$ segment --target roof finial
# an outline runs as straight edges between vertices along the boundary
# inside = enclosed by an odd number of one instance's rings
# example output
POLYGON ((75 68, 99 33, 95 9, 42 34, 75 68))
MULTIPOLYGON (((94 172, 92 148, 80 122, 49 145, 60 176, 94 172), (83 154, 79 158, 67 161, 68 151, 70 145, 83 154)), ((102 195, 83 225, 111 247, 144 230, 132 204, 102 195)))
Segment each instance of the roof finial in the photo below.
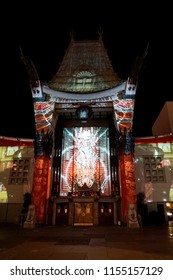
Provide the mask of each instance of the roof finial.
POLYGON ((138 81, 140 77, 140 73, 141 73, 144 62, 145 59, 148 53, 149 46, 149 42, 148 42, 145 50, 143 54, 142 55, 138 55, 135 60, 132 66, 131 70, 129 74, 129 78, 133 79, 135 82, 139 82, 138 81))
POLYGON ((98 30, 99 40, 102 40, 103 34, 103 30, 100 26, 98 30))
POLYGON ((74 41, 75 31, 73 29, 70 33, 71 41, 72 43, 74 41))

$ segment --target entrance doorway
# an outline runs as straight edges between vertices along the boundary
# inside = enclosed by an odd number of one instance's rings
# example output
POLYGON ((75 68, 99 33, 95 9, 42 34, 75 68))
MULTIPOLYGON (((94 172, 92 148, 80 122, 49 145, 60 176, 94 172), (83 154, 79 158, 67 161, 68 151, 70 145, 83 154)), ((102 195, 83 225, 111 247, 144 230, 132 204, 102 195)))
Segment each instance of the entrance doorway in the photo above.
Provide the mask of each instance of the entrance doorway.
POLYGON ((58 203, 56 207, 56 224, 59 225, 68 225, 69 209, 68 203, 58 203))
POLYGON ((109 203, 105 202, 103 203, 99 203, 99 225, 113 225, 114 223, 114 218, 113 207, 113 203, 109 203))
POLYGON ((74 221, 74 225, 77 226, 92 226, 93 224, 93 203, 87 203, 81 202, 83 203, 75 203, 74 208, 75 206, 74 221))

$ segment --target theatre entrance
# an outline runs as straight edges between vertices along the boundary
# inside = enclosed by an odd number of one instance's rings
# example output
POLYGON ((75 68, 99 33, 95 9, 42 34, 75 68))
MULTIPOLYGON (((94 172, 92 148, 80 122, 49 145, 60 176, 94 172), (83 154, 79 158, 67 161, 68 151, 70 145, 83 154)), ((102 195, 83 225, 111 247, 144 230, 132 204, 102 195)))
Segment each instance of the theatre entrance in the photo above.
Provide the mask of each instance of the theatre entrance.
POLYGON ((94 210, 93 203, 91 202, 86 202, 78 203, 80 202, 75 202, 74 205, 74 225, 77 226, 92 226, 93 224, 93 219, 94 221, 93 214, 93 208, 94 210))

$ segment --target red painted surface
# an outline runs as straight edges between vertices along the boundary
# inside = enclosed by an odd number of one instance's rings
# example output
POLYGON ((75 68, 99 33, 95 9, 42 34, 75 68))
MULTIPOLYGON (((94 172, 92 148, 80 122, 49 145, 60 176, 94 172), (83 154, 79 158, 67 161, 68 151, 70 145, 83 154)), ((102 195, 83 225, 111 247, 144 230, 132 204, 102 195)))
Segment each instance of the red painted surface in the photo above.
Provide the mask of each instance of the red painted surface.
POLYGON ((32 198, 32 202, 35 206, 36 212, 36 219, 37 223, 42 224, 43 224, 47 221, 46 220, 47 194, 49 187, 50 189, 49 175, 50 163, 50 159, 46 156, 36 156, 35 161, 34 176, 33 181, 32 198))
POLYGON ((123 220, 126 221, 128 214, 129 205, 134 203, 135 207, 137 202, 136 199, 136 186, 135 182, 134 165, 134 160, 133 155, 129 154, 130 155, 125 155, 123 151, 120 157, 120 164, 121 184, 121 188, 122 206, 122 210, 123 220))

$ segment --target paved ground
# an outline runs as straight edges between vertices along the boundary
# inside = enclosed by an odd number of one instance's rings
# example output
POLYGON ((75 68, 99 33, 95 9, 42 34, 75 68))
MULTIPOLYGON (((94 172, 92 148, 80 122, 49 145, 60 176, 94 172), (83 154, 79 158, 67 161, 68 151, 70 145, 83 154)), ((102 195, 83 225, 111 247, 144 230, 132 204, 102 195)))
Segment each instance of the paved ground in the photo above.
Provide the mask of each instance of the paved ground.
POLYGON ((16 225, 0 225, 0 259, 3 260, 136 260, 173 260, 173 225, 163 226, 149 226, 142 229, 131 229, 124 227, 113 226, 105 227, 100 226, 88 227, 58 226, 51 226, 37 227, 34 229, 25 229, 16 225))

